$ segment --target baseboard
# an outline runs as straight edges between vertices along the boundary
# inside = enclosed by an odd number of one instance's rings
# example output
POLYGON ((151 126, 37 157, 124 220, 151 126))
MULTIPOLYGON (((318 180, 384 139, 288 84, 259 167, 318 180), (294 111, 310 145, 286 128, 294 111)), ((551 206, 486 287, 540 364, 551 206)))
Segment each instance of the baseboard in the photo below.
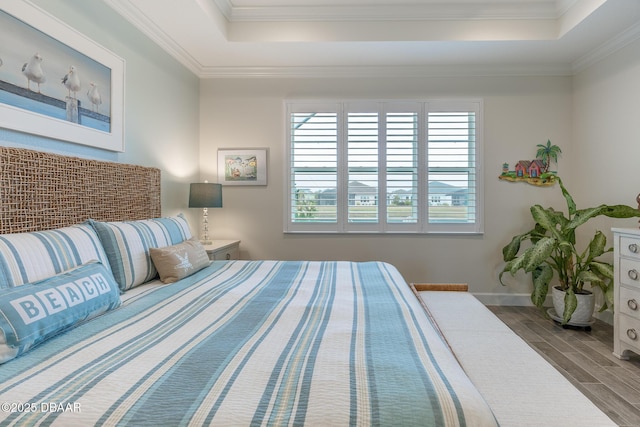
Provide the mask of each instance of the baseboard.
POLYGON ((485 305, 510 306, 533 306, 529 292, 525 294, 503 293, 472 293, 475 297, 485 305))
MULTIPOLYGON (((492 293, 472 293, 477 299, 485 305, 508 306, 534 306, 531 301, 530 294, 492 293)), ((598 312, 594 313, 594 317, 609 324, 613 324, 613 313, 609 311, 607 311, 600 313, 598 312)), ((548 296, 545 303, 545 306, 552 307, 552 301, 550 296, 548 296)))

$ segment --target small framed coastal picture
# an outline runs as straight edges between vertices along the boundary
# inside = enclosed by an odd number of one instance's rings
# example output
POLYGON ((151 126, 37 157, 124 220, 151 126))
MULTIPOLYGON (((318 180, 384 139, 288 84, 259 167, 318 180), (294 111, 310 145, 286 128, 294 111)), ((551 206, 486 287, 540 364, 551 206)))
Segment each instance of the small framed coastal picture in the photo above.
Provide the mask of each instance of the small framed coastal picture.
POLYGON ((268 149, 264 148, 257 148, 253 149, 218 149, 218 182, 224 185, 267 185, 267 155, 268 149))

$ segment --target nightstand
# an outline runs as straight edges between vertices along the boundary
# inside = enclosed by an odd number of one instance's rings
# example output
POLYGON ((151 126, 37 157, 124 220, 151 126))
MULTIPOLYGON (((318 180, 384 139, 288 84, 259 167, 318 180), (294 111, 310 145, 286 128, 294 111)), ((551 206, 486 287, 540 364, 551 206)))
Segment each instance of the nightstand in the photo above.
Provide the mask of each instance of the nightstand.
POLYGON ((239 248, 240 240, 213 240, 211 245, 203 245, 208 255, 210 260, 239 260, 239 248))

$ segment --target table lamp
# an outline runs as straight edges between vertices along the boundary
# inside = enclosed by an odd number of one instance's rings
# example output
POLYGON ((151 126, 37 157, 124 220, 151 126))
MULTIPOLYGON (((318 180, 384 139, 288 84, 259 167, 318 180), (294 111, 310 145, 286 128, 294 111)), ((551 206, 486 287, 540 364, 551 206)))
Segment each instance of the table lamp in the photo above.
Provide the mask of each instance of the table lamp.
POLYGON ((213 243, 208 236, 208 208, 219 208, 223 206, 222 197, 222 185, 217 183, 209 183, 205 181, 204 183, 190 183, 189 204, 189 208, 203 208, 203 238, 200 242, 204 245, 208 245, 213 243))

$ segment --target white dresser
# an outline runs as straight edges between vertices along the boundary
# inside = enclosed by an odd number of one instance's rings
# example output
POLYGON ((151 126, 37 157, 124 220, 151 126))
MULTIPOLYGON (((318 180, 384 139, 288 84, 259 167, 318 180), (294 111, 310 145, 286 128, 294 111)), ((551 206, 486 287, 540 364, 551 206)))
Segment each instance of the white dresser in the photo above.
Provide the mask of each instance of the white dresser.
POLYGON ((624 359, 628 358, 626 354, 630 350, 640 355, 640 229, 622 228, 613 228, 614 244, 614 355, 619 358, 624 359))

